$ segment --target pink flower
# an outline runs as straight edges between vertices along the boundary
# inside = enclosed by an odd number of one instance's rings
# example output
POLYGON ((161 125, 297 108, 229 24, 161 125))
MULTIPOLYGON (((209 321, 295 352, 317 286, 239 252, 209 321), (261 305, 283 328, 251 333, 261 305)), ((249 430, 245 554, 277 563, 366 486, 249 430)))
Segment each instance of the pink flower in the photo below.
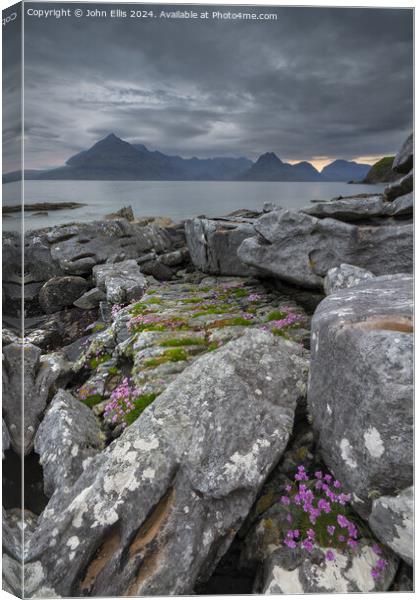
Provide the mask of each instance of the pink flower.
POLYGON ((354 549, 356 548, 358 544, 356 540, 350 538, 347 540, 347 544, 350 548, 354 549))
POLYGON ((328 533, 332 536, 334 534, 335 530, 335 526, 331 525, 328 525, 327 528, 328 533))
POLYGON ((290 498, 289 498, 286 496, 282 496, 281 499, 281 503, 284 505, 290 505, 290 498))
POLYGON ((296 542, 291 538, 287 538, 284 540, 284 544, 288 546, 290 548, 296 548, 296 542))
POLYGON ((317 479, 321 479, 323 478, 323 474, 322 471, 316 471, 315 474, 314 474, 317 479))
POLYGON ((374 545, 373 543, 372 549, 375 554, 380 555, 382 554, 382 551, 379 545, 375 543, 374 545))
POLYGON ((326 560, 331 561, 333 561, 335 559, 335 555, 333 551, 331 550, 327 550, 326 555, 325 553, 326 560))
POLYGON ((313 548, 314 548, 313 544, 310 539, 305 539, 302 544, 302 545, 307 551, 312 552, 313 548))
POLYGON ((347 518, 343 515, 339 514, 337 517, 337 521, 341 528, 342 527, 347 527, 349 524, 349 522, 347 518))

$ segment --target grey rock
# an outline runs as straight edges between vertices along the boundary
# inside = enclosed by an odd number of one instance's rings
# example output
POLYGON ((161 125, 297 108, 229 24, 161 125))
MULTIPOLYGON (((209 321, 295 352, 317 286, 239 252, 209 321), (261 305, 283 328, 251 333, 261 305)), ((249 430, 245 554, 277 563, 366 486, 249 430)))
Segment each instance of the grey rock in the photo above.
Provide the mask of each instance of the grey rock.
POLYGON ((25 234, 24 247, 25 275, 24 279, 25 285, 34 282, 44 282, 54 277, 59 276, 64 274, 57 261, 52 258, 49 246, 45 239, 42 239, 39 234, 25 234))
POLYGON ((384 191, 384 196, 387 201, 393 201, 397 198, 404 195, 408 194, 413 191, 414 179, 412 170, 409 173, 399 180, 393 182, 386 187, 384 191))
POLYGON ((129 207, 123 207, 119 210, 114 213, 111 213, 104 216, 106 220, 125 219, 130 222, 134 221, 134 215, 133 210, 131 206, 127 206, 129 207))
POLYGON ((355 551, 337 554, 335 560, 331 561, 325 560, 326 548, 315 547, 312 553, 302 550, 292 553, 286 548, 280 548, 271 554, 265 561, 261 575, 262 587, 261 593, 266 594, 336 593, 365 592, 378 592, 388 590, 392 583, 398 567, 398 559, 387 555, 388 565, 378 578, 373 578, 371 571, 377 558, 367 540, 361 539, 355 551))
POLYGON ((353 493, 353 507, 366 519, 370 513, 372 498, 393 493, 412 484, 413 470, 412 454, 413 450, 413 325, 412 321, 413 301, 413 276, 403 274, 376 278, 328 296, 319 305, 312 319, 311 340, 311 367, 308 391, 308 407, 324 461, 344 487, 353 493))
POLYGON ((395 158, 392 166, 393 170, 399 173, 405 174, 410 172, 413 167, 413 134, 410 134, 403 144, 401 148, 395 158))
POLYGON ((397 223, 370 226, 350 224, 328 218, 320 219, 304 214, 280 208, 264 215, 255 222, 253 236, 243 241, 238 250, 239 259, 265 274, 292 284, 308 288, 323 288, 323 280, 329 269, 336 267, 345 262, 371 271, 376 275, 389 274, 401 272, 411 272, 413 267, 413 229, 411 224, 397 223))
POLYGON ((107 262, 116 262, 137 257, 153 249, 159 253, 168 252, 171 248, 171 241, 169 236, 163 228, 153 224, 143 226, 139 224, 131 223, 124 219, 108 221, 101 221, 53 228, 45 235, 50 245, 51 256, 65 273, 76 274, 88 274, 96 264, 101 264, 107 262))
POLYGON ((414 554, 414 496, 412 485, 395 496, 383 496, 374 500, 371 514, 369 518, 369 524, 372 530, 381 542, 390 548, 396 553, 406 562, 412 566, 414 554))
POLYGON ((74 306, 82 309, 89 310, 97 307, 101 301, 106 299, 106 295, 103 291, 96 287, 86 292, 79 298, 73 302, 74 306))
POLYGON ((146 280, 135 260, 126 260, 126 261, 110 264, 98 265, 93 268, 93 277, 98 288, 106 292, 106 298, 108 303, 113 304, 117 304, 139 300, 143 295, 148 285, 146 280))
POLYGON ((229 219, 217 219, 196 218, 185 222, 186 237, 191 259, 196 268, 207 274, 241 276, 251 275, 256 272, 238 259, 237 250, 243 241, 254 234, 252 220, 248 219, 237 220, 229 219))
POLYGON ((197 581, 206 579, 228 547, 250 509, 262 483, 285 449, 292 427, 296 403, 301 393, 304 375, 300 360, 302 348, 263 331, 255 330, 221 348, 198 359, 180 375, 169 386, 120 437, 93 459, 71 490, 58 490, 51 500, 30 543, 26 566, 45 575, 39 586, 47 586, 60 595, 150 595, 191 593, 197 581))
POLYGON ((173 276, 173 272, 168 266, 164 264, 158 259, 155 260, 147 261, 141 264, 142 271, 147 275, 154 277, 158 281, 164 281, 171 280, 173 276))
POLYGON ((6 422, 5 424, 4 419, 2 419, 2 456, 4 460, 4 455, 5 451, 9 449, 10 447, 11 442, 9 433, 7 427, 6 422))
POLYGON ((53 398, 39 427, 34 440, 34 451, 39 455, 44 477, 44 492, 47 497, 51 496, 57 488, 73 485, 90 461, 103 447, 103 435, 97 421, 89 408, 64 390, 60 389, 53 398))
POLYGON ((324 290, 326 295, 329 295, 341 289, 353 287, 365 280, 371 279, 375 277, 370 271, 344 263, 342 263, 339 267, 335 267, 329 270, 324 280, 324 290))
POLYGON ((392 216, 404 216, 413 214, 413 192, 400 196, 390 203, 385 204, 385 208, 387 215, 392 216))
POLYGON ((351 222, 366 219, 377 216, 383 216, 385 213, 383 194, 370 195, 364 194, 359 196, 339 197, 326 202, 322 202, 314 203, 307 207, 300 209, 300 212, 320 218, 332 218, 347 222, 351 222))
POLYGON ((55 277, 47 281, 42 287, 39 293, 39 302, 45 313, 53 313, 65 307, 70 306, 86 291, 87 283, 84 278, 76 276, 66 276, 62 277, 55 277))
POLYGON ((3 348, 3 408, 5 421, 9 431, 12 449, 19 455, 26 455, 30 453, 33 447, 33 439, 36 433, 41 416, 45 408, 51 392, 54 388, 55 382, 69 370, 69 365, 58 355, 41 355, 41 349, 31 344, 21 344, 13 343, 3 348), (22 393, 24 400, 24 420, 22 432, 22 393), (22 390, 22 367, 24 371, 24 384, 22 390))
POLYGON ((6 511, 3 508, 2 521, 2 543, 3 547, 2 562, 2 589, 9 593, 19 597, 23 597, 23 592, 22 585, 23 581, 22 564, 24 554, 22 546, 22 540, 26 544, 36 527, 37 523, 37 517, 29 510, 14 509, 6 511))
POLYGON ((161 255, 160 260, 162 263, 170 267, 178 266, 184 263, 189 260, 189 253, 188 248, 182 248, 166 254, 161 255))

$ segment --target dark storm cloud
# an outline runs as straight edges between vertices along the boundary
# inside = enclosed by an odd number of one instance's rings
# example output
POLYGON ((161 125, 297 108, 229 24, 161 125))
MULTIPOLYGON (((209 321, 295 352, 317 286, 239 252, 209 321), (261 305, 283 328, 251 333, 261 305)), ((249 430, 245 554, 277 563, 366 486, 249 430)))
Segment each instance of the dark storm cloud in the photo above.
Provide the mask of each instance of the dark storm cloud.
MULTIPOLYGON (((151 148, 186 156, 245 155, 253 157, 270 149, 287 159, 310 159, 317 156, 346 157, 383 155, 394 153, 412 125, 412 12, 408 10, 277 8, 260 6, 255 10, 278 13, 277 21, 237 21, 133 19, 26 19, 25 113, 28 121, 26 151, 31 166, 47 166, 63 162, 70 154, 88 146, 111 131, 130 141, 144 143, 151 148)), ((129 6, 117 4, 103 7, 129 10, 129 6)), ((63 4, 48 4, 48 8, 74 6, 63 4)), ((216 8, 220 10, 240 11, 240 7, 216 8)), ((155 5, 156 12, 166 8, 155 5)), ((25 4, 34 8, 41 5, 25 4)))

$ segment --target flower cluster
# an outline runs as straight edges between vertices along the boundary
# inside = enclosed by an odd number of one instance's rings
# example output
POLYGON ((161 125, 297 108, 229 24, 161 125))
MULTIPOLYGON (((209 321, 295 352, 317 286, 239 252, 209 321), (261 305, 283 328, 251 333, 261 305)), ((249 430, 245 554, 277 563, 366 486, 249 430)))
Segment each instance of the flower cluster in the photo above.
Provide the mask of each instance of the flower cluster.
POLYGON ((125 418, 129 413, 135 409, 134 399, 141 394, 141 390, 133 386, 129 378, 125 378, 120 385, 117 386, 113 391, 111 395, 110 401, 106 406, 104 412, 104 418, 109 419, 114 424, 121 423, 125 428, 126 424, 125 418))
MULTIPOLYGON (((288 509, 286 517, 288 528, 283 543, 288 547, 292 549, 300 547, 310 552, 314 549, 315 542, 318 546, 328 548, 325 554, 326 560, 331 561, 335 559, 334 549, 343 551, 347 549, 353 550, 357 548, 360 535, 359 529, 351 519, 351 512, 348 505, 351 499, 350 494, 346 494, 341 491, 341 483, 328 473, 317 471, 314 478, 310 478, 304 466, 299 466, 294 477, 294 483, 286 485, 285 492, 278 501, 288 509)), ((380 557, 372 571, 372 577, 378 577, 380 573, 389 563, 380 557)), ((376 543, 372 548, 379 557, 382 551, 376 543)))
POLYGON ((150 329, 160 329, 162 330, 167 329, 171 329, 179 327, 180 322, 175 319, 171 320, 167 319, 162 319, 162 317, 156 314, 146 314, 132 317, 128 323, 127 327, 129 331, 140 331, 150 329))
POLYGON ((299 320, 299 316, 293 313, 288 313, 286 317, 282 319, 274 321, 271 322, 272 327, 275 329, 283 329, 292 325, 296 324, 299 320))
POLYGON ((261 294, 256 293, 252 293, 248 296, 247 301, 250 302, 258 302, 262 300, 263 298, 261 294))

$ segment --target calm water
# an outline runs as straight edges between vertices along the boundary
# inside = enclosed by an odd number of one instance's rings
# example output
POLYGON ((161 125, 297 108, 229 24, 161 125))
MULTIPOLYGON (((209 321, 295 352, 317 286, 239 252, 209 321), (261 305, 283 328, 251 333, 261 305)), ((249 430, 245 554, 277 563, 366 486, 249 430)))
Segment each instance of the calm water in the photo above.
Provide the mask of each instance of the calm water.
MULTIPOLYGON (((372 193, 383 190, 384 185, 358 185, 336 182, 332 183, 270 182, 200 182, 110 181, 26 181, 25 186, 25 203, 71 201, 85 203, 87 206, 72 210, 51 211, 47 216, 36 216, 29 212, 25 212, 25 230, 33 229, 76 221, 84 222, 102 218, 107 213, 114 212, 123 206, 131 205, 136 216, 167 216, 177 221, 203 214, 210 216, 221 216, 240 208, 261 209, 265 202, 271 202, 287 208, 301 208, 314 199, 328 200, 337 195, 352 195, 365 192, 372 193)), ((15 182, 2 185, 3 204, 19 204, 19 184, 15 182)), ((3 219, 3 228, 7 230, 16 229, 19 217, 12 215, 3 219)))

